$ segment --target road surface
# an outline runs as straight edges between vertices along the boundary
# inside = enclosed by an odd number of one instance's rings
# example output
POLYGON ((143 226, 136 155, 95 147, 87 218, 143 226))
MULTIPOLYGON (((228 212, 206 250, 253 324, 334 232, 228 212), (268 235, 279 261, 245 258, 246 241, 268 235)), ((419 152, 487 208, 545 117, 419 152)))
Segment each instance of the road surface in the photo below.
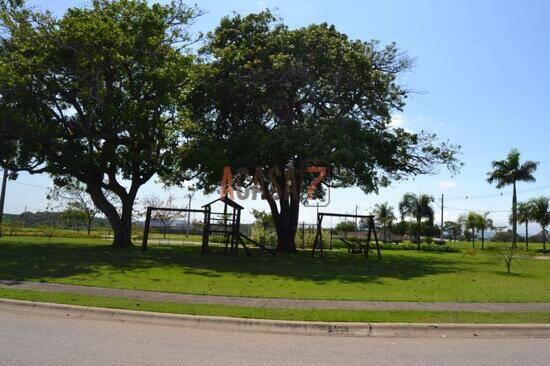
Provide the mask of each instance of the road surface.
POLYGON ((499 365, 548 365, 550 361, 550 339, 399 339, 336 337, 332 336, 300 336, 218 331, 104 320, 72 319, 0 311, 0 365, 158 365, 334 365, 499 365))

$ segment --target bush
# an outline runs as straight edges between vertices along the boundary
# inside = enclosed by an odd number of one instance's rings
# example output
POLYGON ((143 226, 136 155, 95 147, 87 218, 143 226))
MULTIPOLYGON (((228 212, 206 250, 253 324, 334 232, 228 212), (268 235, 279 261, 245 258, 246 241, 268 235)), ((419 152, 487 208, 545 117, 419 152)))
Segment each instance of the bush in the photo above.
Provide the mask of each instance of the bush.
POLYGON ((438 240, 440 239, 436 240, 435 239, 434 244, 439 245, 445 245, 446 243, 446 241, 444 240, 438 240))
POLYGON ((415 244, 400 244, 402 245, 394 244, 380 244, 381 249, 392 250, 417 250, 425 252, 438 252, 453 253, 457 253, 461 251, 457 248, 446 245, 439 245, 435 246, 433 245, 423 244, 419 247, 415 244))
POLYGON ((429 237, 426 237, 424 240, 424 241, 426 244, 430 244, 433 243, 433 238, 429 237))

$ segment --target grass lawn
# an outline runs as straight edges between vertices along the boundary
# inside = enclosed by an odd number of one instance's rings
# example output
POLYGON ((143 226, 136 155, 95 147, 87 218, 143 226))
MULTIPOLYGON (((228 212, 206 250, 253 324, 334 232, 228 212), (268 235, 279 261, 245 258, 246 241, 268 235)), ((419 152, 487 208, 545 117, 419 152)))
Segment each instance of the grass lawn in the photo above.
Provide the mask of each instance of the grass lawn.
POLYGON ((200 294, 257 297, 319 299, 405 301, 538 302, 550 302, 550 260, 523 259, 513 265, 513 275, 506 275, 504 262, 490 251, 470 253, 430 253, 398 250, 384 251, 382 261, 370 260, 366 263, 363 256, 351 256, 344 251, 328 252, 325 258, 311 258, 309 251, 290 256, 281 255, 274 257, 254 252, 252 257, 240 256, 234 257, 217 254, 201 257, 198 246, 152 246, 144 254, 138 248, 122 249, 113 248, 100 239, 7 237, 0 240, 0 279, 40 281, 96 286, 200 294))
POLYGON ((129 310, 148 311, 195 315, 224 316, 260 319, 293 320, 345 322, 396 322, 419 323, 550 323, 550 313, 489 313, 455 312, 415 311, 375 311, 353 310, 318 310, 258 308, 204 304, 181 304, 162 302, 154 302, 138 301, 121 298, 45 293, 21 290, 0 289, 0 297, 6 298, 77 305, 125 309, 129 310))

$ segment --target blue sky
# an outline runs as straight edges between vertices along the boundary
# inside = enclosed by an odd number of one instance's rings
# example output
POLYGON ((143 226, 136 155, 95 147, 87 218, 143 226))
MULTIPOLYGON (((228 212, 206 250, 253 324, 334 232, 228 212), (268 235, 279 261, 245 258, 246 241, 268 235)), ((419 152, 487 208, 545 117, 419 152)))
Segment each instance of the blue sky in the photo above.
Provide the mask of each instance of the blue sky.
MULTIPOLYGON (((358 189, 347 189, 332 192, 330 211, 353 212, 357 204, 361 213, 367 212, 378 202, 389 201, 395 208, 404 192, 429 193, 439 198, 443 192, 447 197, 445 219, 453 219, 467 209, 494 211, 491 216, 499 226, 506 223, 511 202, 510 189, 499 191, 484 181, 492 160, 504 158, 511 148, 519 148, 523 159, 539 160, 540 166, 536 174, 537 183, 519 185, 519 200, 550 193, 550 159, 546 151, 550 130, 550 111, 546 105, 549 101, 550 69, 547 64, 550 54, 550 28, 547 17, 550 12, 550 2, 544 1, 344 1, 244 1, 197 1, 198 6, 208 12, 194 26, 195 30, 205 32, 215 27, 221 17, 234 11, 245 14, 270 7, 293 28, 321 22, 331 23, 351 37, 366 40, 377 39, 384 43, 394 42, 416 60, 416 67, 402 78, 402 83, 419 92, 409 100, 403 112, 395 113, 395 122, 412 131, 427 130, 462 146, 464 167, 458 176, 452 178, 444 170, 440 174, 398 183, 375 194, 366 195, 358 189)), ((12 213, 46 208, 45 187, 52 185, 48 177, 22 174, 17 182, 9 184, 6 211, 12 213)), ((61 14, 68 6, 86 4, 81 1, 32 1, 34 5, 61 14)), ((164 194, 159 185, 150 182, 142 190, 141 195, 164 194)), ((315 208, 302 209, 301 220, 314 223, 315 208)), ((248 209, 255 208, 268 210, 263 201, 245 201, 244 206, 248 209)), ((197 193, 193 207, 209 198, 197 193)), ((184 191, 178 189, 175 194, 183 200, 184 191)))

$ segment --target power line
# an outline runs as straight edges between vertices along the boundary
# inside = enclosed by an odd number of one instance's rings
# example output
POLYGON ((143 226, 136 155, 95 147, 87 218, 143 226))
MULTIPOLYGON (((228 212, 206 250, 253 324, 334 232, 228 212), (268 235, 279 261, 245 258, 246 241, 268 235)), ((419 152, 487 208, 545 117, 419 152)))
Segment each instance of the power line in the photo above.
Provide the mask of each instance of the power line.
MULTIPOLYGON (((512 195, 512 192, 501 192, 499 193, 488 194, 482 195, 475 195, 471 196, 469 195, 449 197, 444 197, 448 200, 450 199, 452 200, 465 199, 469 200, 474 199, 483 199, 499 197, 508 196, 512 195)), ((530 193, 550 189, 550 185, 546 185, 544 186, 536 187, 536 188, 519 191, 516 193, 520 194, 525 193, 530 193)))
POLYGON ((34 184, 27 183, 18 181, 12 181, 9 183, 13 183, 21 185, 28 186, 36 188, 46 189, 50 189, 50 187, 42 186, 34 184))

